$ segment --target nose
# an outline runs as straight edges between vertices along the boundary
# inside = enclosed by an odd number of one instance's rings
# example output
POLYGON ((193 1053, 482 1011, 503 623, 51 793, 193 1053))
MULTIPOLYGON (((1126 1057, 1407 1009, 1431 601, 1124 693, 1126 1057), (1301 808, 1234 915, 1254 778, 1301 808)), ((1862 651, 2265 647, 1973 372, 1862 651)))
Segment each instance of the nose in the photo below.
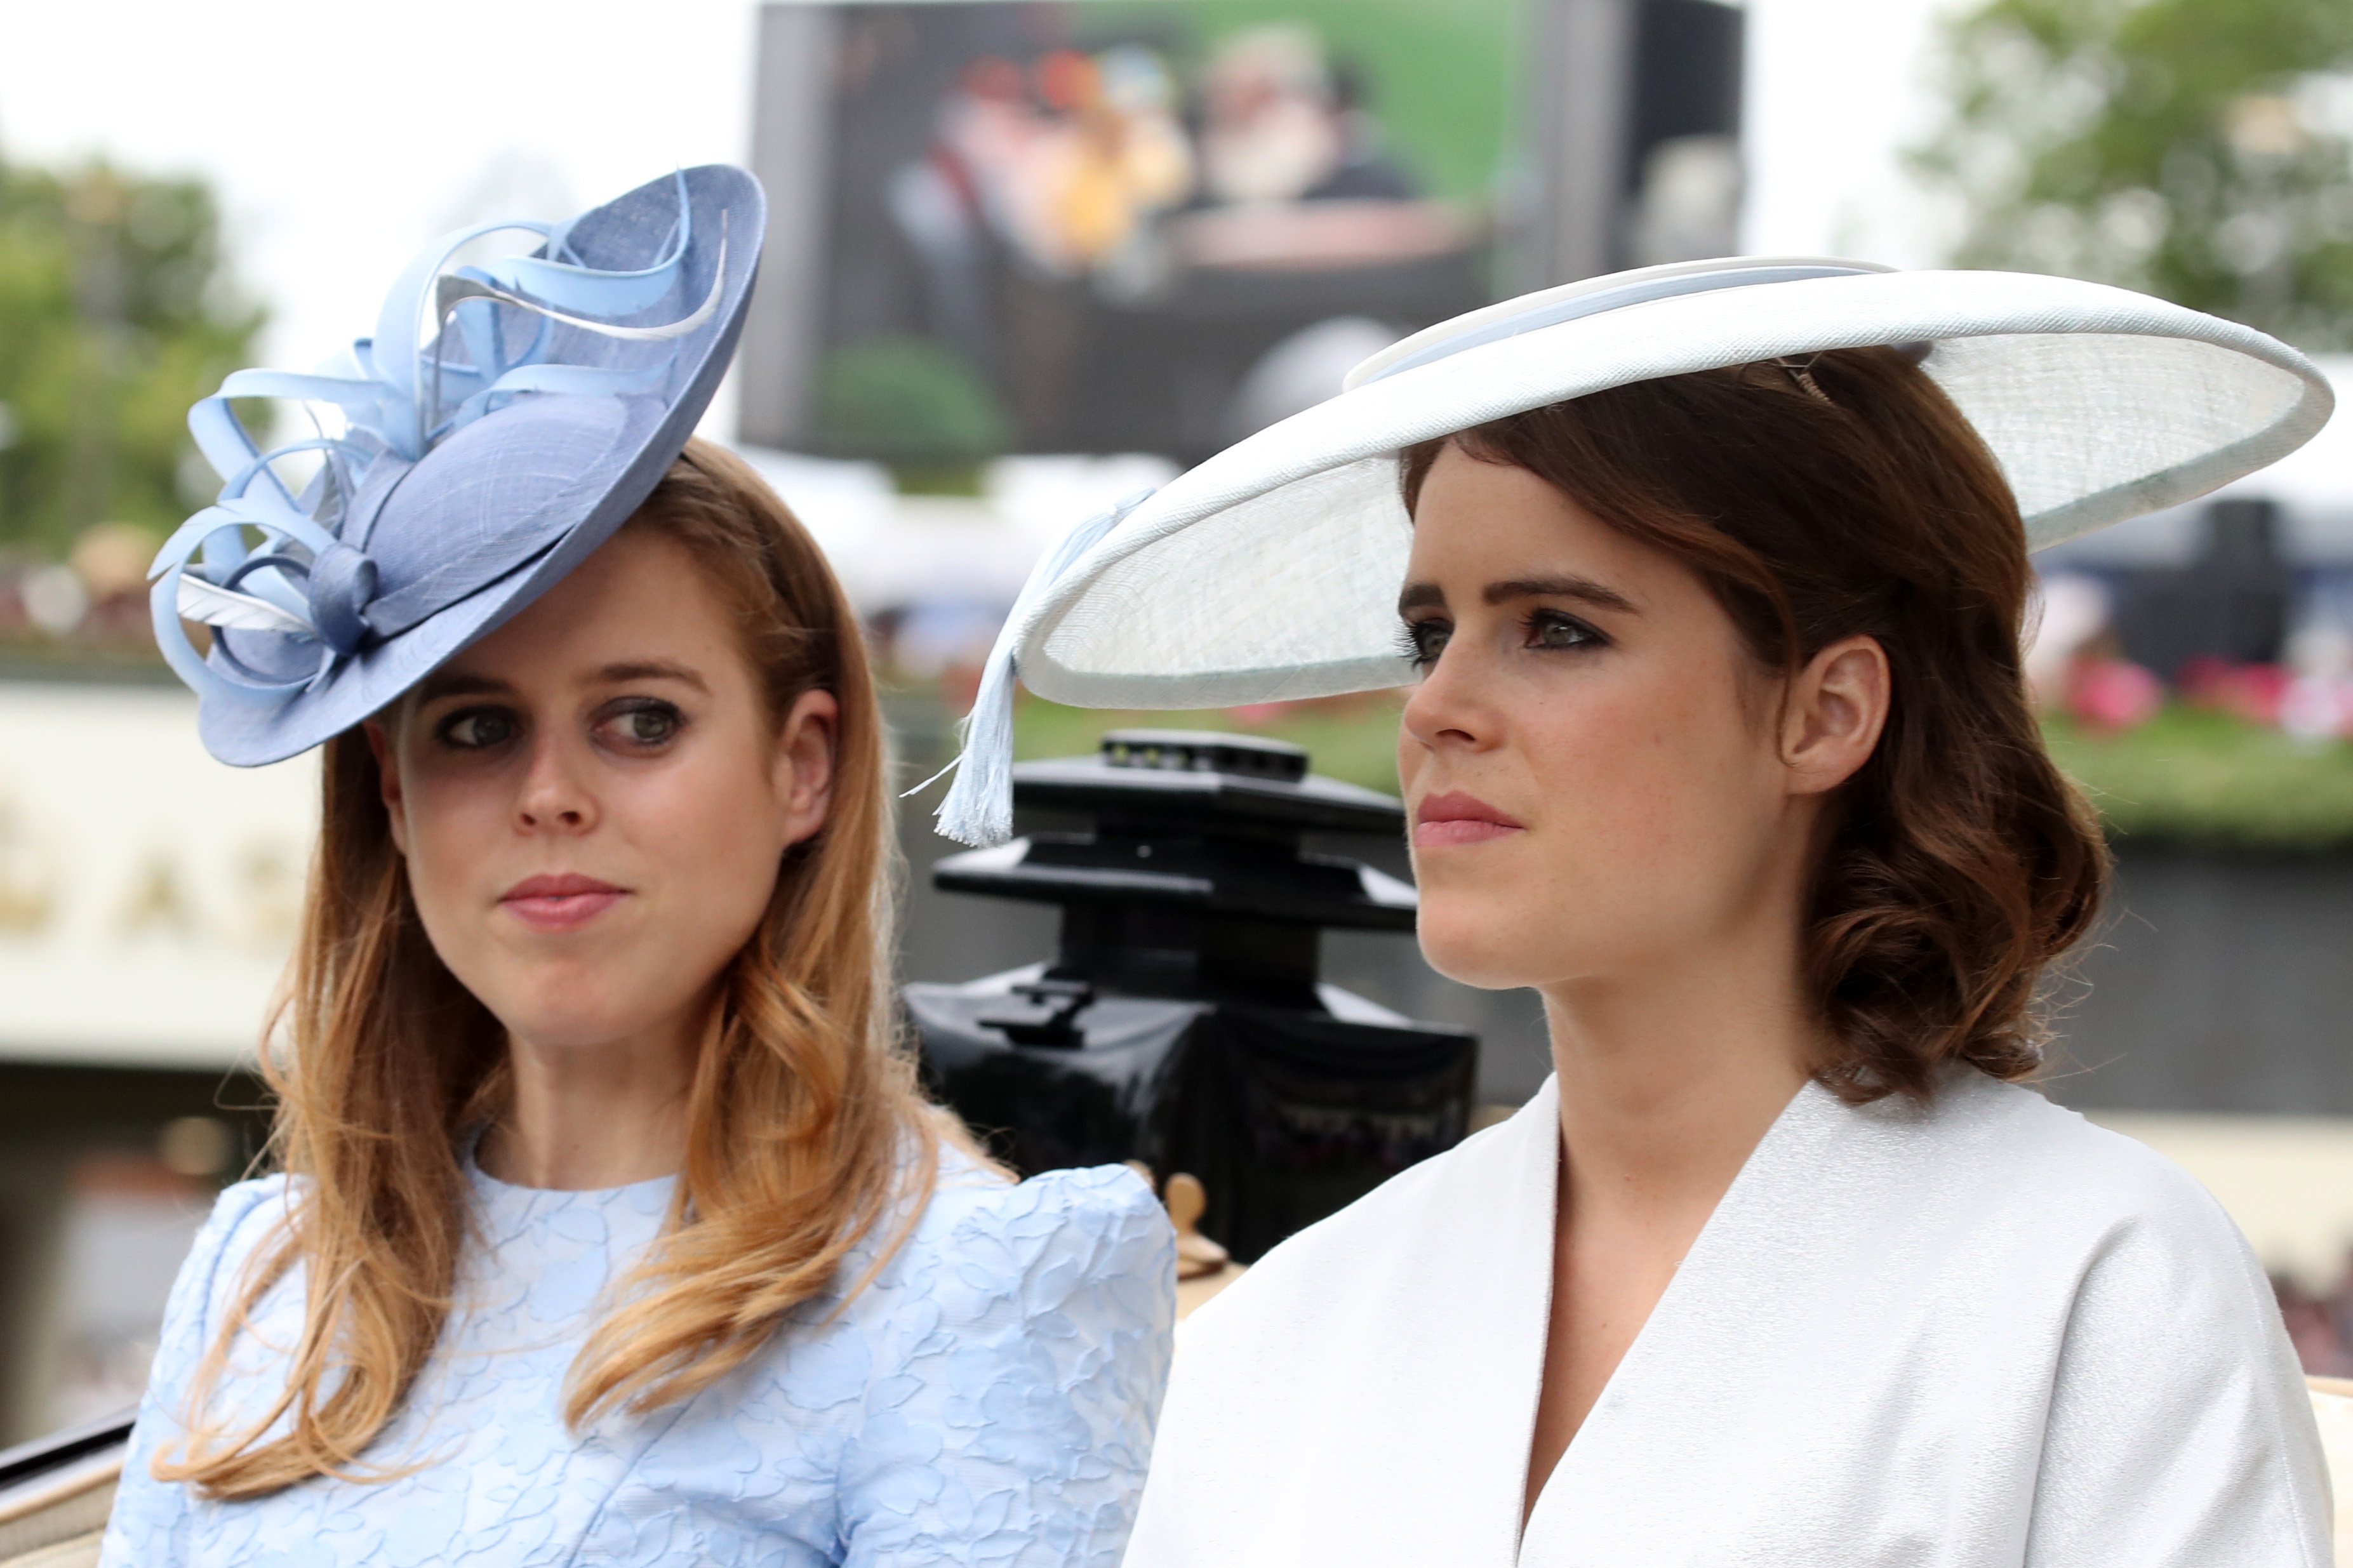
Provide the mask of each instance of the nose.
POLYGON ((582 765, 585 761, 558 736, 543 729, 533 740, 528 767, 522 777, 514 805, 516 828, 524 833, 554 832, 577 835, 594 827, 600 814, 582 765))
POLYGON ((1496 743, 1501 731, 1488 679, 1482 678, 1467 640, 1459 630, 1411 693, 1401 714, 1401 730, 1411 741, 1430 751, 1454 748, 1479 750, 1496 743))

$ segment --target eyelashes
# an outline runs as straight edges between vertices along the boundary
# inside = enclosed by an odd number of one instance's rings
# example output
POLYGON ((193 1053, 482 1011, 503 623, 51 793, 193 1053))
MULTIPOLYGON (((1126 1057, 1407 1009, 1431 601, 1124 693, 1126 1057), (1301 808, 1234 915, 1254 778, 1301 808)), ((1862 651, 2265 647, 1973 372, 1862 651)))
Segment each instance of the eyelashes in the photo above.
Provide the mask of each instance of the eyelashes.
POLYGON ((513 738, 520 727, 513 715, 499 708, 479 707, 459 710, 444 717, 434 727, 434 737, 447 750, 462 752, 475 752, 490 750, 513 738))
POLYGON ((1394 637, 1394 645, 1398 658, 1418 670, 1425 671, 1435 663, 1451 629, 1441 623, 1431 620, 1400 622, 1394 637))
MULTIPOLYGON (((1520 617, 1521 649, 1538 652, 1559 652, 1608 647, 1610 639, 1586 621, 1558 610, 1537 606, 1520 617)), ((1394 641, 1398 656, 1418 670, 1426 672, 1437 662, 1454 633, 1453 624, 1437 616, 1400 623, 1394 641)))
POLYGON ((1523 626, 1528 639, 1525 646, 1535 648, 1558 649, 1607 645, 1609 639, 1588 623, 1560 611, 1538 607, 1523 619, 1523 626))
MULTIPOLYGON (((688 716, 675 704, 657 698, 635 697, 607 704, 594 716, 591 734, 608 751, 649 753, 661 752, 689 725, 688 716)), ((433 727, 434 741, 445 751, 460 754, 480 754, 497 751, 519 740, 526 727, 520 713, 494 704, 462 708, 441 718, 433 727)))
POLYGON ((599 733, 610 729, 623 744, 652 750, 667 744, 686 725, 685 716, 676 705, 656 699, 634 699, 617 705, 599 727, 599 733))

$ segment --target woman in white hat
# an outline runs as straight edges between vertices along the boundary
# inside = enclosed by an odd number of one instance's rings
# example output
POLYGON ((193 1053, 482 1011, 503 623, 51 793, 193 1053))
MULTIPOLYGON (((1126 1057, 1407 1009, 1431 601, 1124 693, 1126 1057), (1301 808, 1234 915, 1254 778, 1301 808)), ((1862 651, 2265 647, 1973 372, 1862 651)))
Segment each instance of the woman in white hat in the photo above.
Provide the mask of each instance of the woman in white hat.
POLYGON ((2328 1494, 2308 1405, 2262 1270, 2218 1205, 2178 1168, 2021 1087, 2042 1060, 2034 1002, 2045 971, 2094 928, 2107 864, 2094 815, 2045 754, 2020 675, 2031 546, 2190 497, 2300 444, 2327 416, 2327 386, 2303 358, 2255 332, 2119 291, 2058 279, 1749 260, 1652 269, 1530 297, 1430 331, 1361 366, 1345 395, 1240 444, 1122 517, 1089 526, 1039 577, 1001 646, 947 826, 977 839, 1002 827, 989 752, 1013 675, 1061 701, 1198 707, 1414 682, 1398 742, 1429 959, 1458 980, 1543 994, 1556 1074, 1522 1111, 1282 1245, 1188 1322, 1160 1427, 1129 1568, 1243 1568, 1250 1564, 2303 1564, 2328 1561, 2328 1494))
POLYGON ((226 484, 158 561, 156 625, 216 757, 254 766, 322 746, 322 825, 285 1006, 264 1062, 277 1096, 271 1172, 224 1192, 175 1284, 100 1559, 110 1568, 248 1564, 1015 1563, 1101 1568, 1117 1561, 1139 1490, 1173 1321, 1174 1235, 1144 1184, 1118 1167, 1008 1179, 920 1092, 889 990, 892 845, 882 718, 855 616, 811 537, 743 461, 690 437, 733 349, 760 248, 763 200, 749 174, 717 165, 681 172, 559 226, 529 225, 528 254, 458 266, 462 233, 430 249, 394 289, 376 332, 332 374, 238 373, 191 421, 226 484), (261 454, 229 402, 256 395, 334 404, 333 434, 261 454), (272 459, 322 453, 316 482, 281 488, 272 459), (200 655, 181 619, 213 624, 200 655))

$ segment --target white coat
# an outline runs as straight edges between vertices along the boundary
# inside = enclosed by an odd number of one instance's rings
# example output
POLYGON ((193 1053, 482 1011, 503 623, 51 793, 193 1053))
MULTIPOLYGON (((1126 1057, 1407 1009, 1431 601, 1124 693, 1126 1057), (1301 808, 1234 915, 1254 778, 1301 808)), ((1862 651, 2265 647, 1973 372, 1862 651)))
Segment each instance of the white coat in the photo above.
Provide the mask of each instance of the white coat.
POLYGON ((1554 1083, 1517 1114, 1284 1243, 1185 1325, 1126 1568, 2327 1568, 2330 1500, 2310 1405, 2263 1273, 2226 1215, 2185 1172, 2024 1089, 1959 1072, 1925 1111, 1893 1100, 1857 1110, 1809 1084, 1782 1113, 1727 1192, 1541 1492, 1523 1538, 1520 1521, 1548 1317, 1559 1131, 1554 1083))

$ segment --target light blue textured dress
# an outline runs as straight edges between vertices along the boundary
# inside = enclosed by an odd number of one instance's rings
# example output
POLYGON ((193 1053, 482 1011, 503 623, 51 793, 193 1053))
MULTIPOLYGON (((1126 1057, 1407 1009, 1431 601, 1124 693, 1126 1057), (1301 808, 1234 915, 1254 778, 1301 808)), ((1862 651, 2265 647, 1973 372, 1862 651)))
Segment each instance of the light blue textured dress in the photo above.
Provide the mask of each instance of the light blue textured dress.
MULTIPOLYGON (((254 1501, 211 1502, 148 1473, 158 1441, 178 1437, 185 1390, 231 1299, 240 1265, 285 1209, 283 1178, 248 1182, 226 1191, 180 1275, 100 1561, 103 1567, 495 1564, 988 1564, 1014 1568, 1115 1568, 1134 1515, 1169 1359, 1174 1312, 1174 1237, 1145 1184, 1122 1167, 1052 1172, 1017 1185, 993 1180, 950 1151, 934 1196, 900 1251, 837 1318, 835 1299, 807 1302, 747 1366, 685 1405, 571 1433, 561 1417, 565 1376, 612 1280, 660 1230, 673 1179, 586 1193, 520 1189, 468 1168, 481 1238, 462 1259, 457 1309, 404 1408, 366 1455, 372 1464, 422 1468, 378 1484, 317 1479, 254 1501)), ((224 1407, 259 1413, 276 1393, 301 1321, 301 1281, 290 1276, 262 1300, 220 1394, 224 1407)), ((859 1252, 842 1275, 855 1280, 872 1256, 859 1252)))

